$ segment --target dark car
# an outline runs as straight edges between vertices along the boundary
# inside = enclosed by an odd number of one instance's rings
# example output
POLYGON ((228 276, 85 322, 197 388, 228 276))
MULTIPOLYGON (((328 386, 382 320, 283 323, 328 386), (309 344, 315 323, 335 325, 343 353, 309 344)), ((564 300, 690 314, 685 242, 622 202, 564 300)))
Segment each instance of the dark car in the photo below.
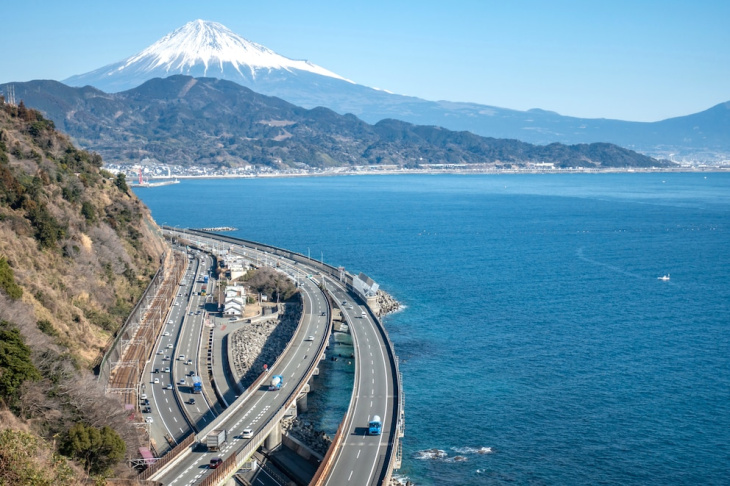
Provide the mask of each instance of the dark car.
POLYGON ((211 469, 215 469, 221 465, 223 461, 222 458, 217 457, 210 459, 209 468, 211 469))

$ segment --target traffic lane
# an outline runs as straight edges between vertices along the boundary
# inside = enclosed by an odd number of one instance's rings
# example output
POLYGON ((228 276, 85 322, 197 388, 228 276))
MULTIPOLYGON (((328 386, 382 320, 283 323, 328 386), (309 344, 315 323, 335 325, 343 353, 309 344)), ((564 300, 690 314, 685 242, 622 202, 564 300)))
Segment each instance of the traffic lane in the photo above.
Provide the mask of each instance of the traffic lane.
POLYGON ((197 368, 198 359, 197 352, 200 339, 200 332, 204 322, 201 314, 189 320, 187 324, 191 332, 188 333, 188 340, 186 340, 186 346, 175 363, 177 380, 175 385, 180 399, 181 407, 185 407, 191 421, 195 424, 205 425, 215 418, 215 414, 210 408, 207 402, 202 394, 193 392, 192 376, 196 375, 200 376, 200 372, 197 368), (180 356, 184 356, 184 360, 179 360, 180 356), (189 402, 191 398, 194 399, 194 403, 189 402))
POLYGON ((387 412, 389 391, 393 385, 387 372, 386 360, 375 324, 370 320, 369 315, 362 317, 362 309, 356 305, 350 306, 353 299, 335 286, 338 290, 334 292, 351 324, 351 332, 354 336, 357 370, 356 375, 358 386, 352 414, 352 420, 329 478, 329 484, 349 484, 354 476, 359 484, 370 484, 378 479, 379 474, 375 476, 376 466, 383 462, 389 438, 387 432, 377 436, 367 436, 367 425, 374 415, 379 415, 384 425, 388 422, 387 412))
MULTIPOLYGON (((182 327, 183 318, 181 307, 173 304, 172 321, 168 316, 164 331, 158 340, 158 346, 146 376, 150 376, 150 384, 153 400, 150 404, 151 411, 156 412, 150 415, 158 430, 157 436, 162 435, 163 441, 165 433, 178 440, 191 431, 183 412, 172 395, 167 393, 167 386, 172 384, 174 392, 173 374, 171 369, 174 358, 174 338, 178 338, 182 327), (158 400, 158 386, 162 394, 158 400), (168 367, 171 371, 166 371, 168 367)), ((196 273, 198 265, 193 263, 189 268, 185 275, 190 275, 191 271, 196 273)), ((192 281, 183 286, 183 292, 189 293, 192 286, 192 281)), ((174 301, 181 302, 178 295, 174 301)))
MULTIPOLYGON (((242 407, 221 425, 228 431, 229 436, 233 437, 220 452, 211 452, 200 450, 193 451, 193 460, 180 465, 176 467, 162 478, 164 482, 187 482, 201 479, 206 473, 201 471, 213 457, 225 458, 236 451, 242 445, 240 441, 249 441, 240 437, 241 431, 246 428, 253 428, 257 434, 268 421, 284 404, 294 383, 298 383, 304 375, 309 366, 302 367, 302 363, 306 364, 304 356, 308 356, 311 361, 314 357, 314 352, 310 350, 309 346, 302 346, 303 341, 301 332, 292 339, 300 339, 300 345, 290 349, 293 354, 282 368, 281 363, 268 372, 268 376, 280 375, 285 377, 289 375, 291 380, 285 379, 281 389, 277 391, 268 391, 266 388, 268 384, 266 380, 261 385, 246 401, 253 401, 251 405, 242 407)), ((311 292, 322 292, 310 281, 310 288, 305 290, 303 299, 304 305, 303 309, 315 309, 311 296, 311 292)), ((305 312, 304 318, 309 320, 309 329, 314 329, 317 334, 323 333, 326 326, 311 327, 311 319, 317 317, 305 312)), ((315 308, 321 312, 322 304, 315 308)), ((311 345, 311 341, 306 344, 311 345)))
POLYGON ((154 439, 157 444, 163 444, 168 445, 164 437, 166 433, 175 438, 175 430, 174 423, 182 416, 170 417, 165 412, 166 403, 163 403, 161 397, 158 404, 158 390, 156 386, 165 379, 158 376, 159 370, 164 369, 164 354, 159 354, 167 328, 166 326, 162 336, 158 336, 154 356, 146 363, 143 378, 143 386, 147 397, 144 403, 145 421, 151 420, 150 429, 150 436, 154 439), (158 384, 153 383, 156 377, 158 381, 158 384), (147 383, 147 377, 149 377, 149 383, 147 383), (169 426, 166 421, 170 421, 169 426), (157 374, 154 370, 158 370, 157 374))

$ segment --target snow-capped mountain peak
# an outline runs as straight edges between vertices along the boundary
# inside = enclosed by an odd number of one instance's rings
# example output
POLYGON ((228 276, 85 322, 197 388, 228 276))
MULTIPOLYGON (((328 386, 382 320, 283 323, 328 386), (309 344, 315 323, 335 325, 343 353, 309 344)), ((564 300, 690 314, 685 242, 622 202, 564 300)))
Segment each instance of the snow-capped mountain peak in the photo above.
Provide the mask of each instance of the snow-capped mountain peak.
POLYGON ((220 23, 201 20, 194 20, 170 33, 141 52, 129 58, 116 68, 116 72, 121 72, 136 64, 140 64, 150 71, 162 68, 170 74, 188 74, 195 65, 201 63, 205 66, 204 75, 208 75, 209 70, 218 71, 223 70, 226 63, 230 63, 239 73, 243 74, 242 70, 249 71, 251 76, 255 78, 257 70, 270 69, 300 70, 344 80, 341 76, 306 61, 288 59, 263 46, 247 40, 231 31, 220 23))
POLYGON ((152 78, 179 74, 227 79, 249 87, 255 87, 261 77, 282 81, 308 76, 323 77, 333 81, 355 83, 326 69, 304 60, 293 60, 238 35, 220 23, 201 20, 194 20, 168 34, 142 51, 124 60, 87 73, 67 78, 64 82, 72 86, 92 85, 107 91, 118 91, 135 87, 152 78))

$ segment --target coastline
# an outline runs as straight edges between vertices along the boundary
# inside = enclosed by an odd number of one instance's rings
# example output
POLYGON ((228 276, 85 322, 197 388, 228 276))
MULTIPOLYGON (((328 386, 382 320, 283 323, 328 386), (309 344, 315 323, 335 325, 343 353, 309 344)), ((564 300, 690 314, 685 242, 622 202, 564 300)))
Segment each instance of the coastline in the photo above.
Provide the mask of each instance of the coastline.
MULTIPOLYGON (((730 172, 730 166, 718 166, 696 167, 691 167, 614 168, 586 168, 546 169, 526 168, 504 169, 487 168, 483 167, 470 169, 380 169, 348 170, 321 172, 317 171, 303 172, 240 174, 231 174, 175 175, 175 179, 260 179, 283 178, 359 176, 394 175, 439 175, 443 174, 458 175, 499 175, 522 174, 602 174, 631 173, 726 173, 730 172)), ((163 181, 169 179, 165 177, 151 177, 150 180, 157 181, 163 181)))

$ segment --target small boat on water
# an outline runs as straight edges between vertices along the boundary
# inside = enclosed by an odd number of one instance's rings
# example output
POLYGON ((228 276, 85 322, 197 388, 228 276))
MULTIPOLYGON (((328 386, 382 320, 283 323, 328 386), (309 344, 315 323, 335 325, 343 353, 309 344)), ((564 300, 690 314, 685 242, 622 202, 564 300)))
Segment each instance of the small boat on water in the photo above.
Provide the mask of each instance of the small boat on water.
POLYGON ((658 280, 665 281, 669 281, 670 279, 670 274, 666 274, 666 275, 658 277, 657 278, 658 280))

